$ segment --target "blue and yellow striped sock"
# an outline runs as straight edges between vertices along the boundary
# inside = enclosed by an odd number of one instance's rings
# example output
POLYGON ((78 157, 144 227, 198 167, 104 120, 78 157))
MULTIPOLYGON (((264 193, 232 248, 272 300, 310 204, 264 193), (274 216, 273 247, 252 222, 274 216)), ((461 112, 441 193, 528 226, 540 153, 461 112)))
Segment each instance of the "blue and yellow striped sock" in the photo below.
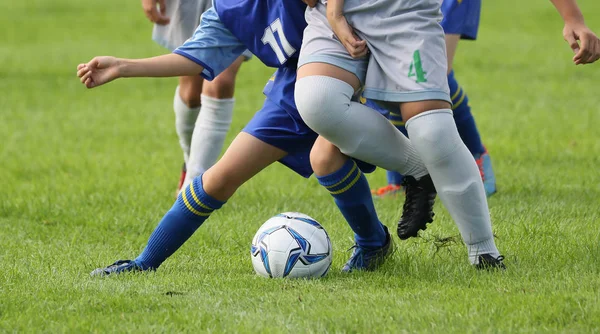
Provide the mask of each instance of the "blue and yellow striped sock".
POLYGON ((336 204, 355 234, 355 240, 360 247, 377 248, 383 246, 386 241, 386 234, 375 210, 368 182, 356 164, 354 160, 348 159, 341 169, 331 174, 323 176, 317 176, 319 183, 325 187, 332 195, 336 204))
POLYGON ((469 105, 469 100, 465 91, 459 85, 454 76, 454 72, 452 70, 448 75, 448 81, 450 89, 450 94, 453 105, 453 114, 456 125, 461 138, 471 153, 475 156, 480 154, 485 151, 483 144, 469 105))
POLYGON ((190 185, 179 195, 175 203, 163 218, 151 235, 147 245, 143 251, 135 260, 136 264, 143 269, 156 269, 170 256, 186 242, 210 215, 213 211, 219 209, 226 203, 217 200, 205 193, 202 184, 202 174, 194 179, 190 185))

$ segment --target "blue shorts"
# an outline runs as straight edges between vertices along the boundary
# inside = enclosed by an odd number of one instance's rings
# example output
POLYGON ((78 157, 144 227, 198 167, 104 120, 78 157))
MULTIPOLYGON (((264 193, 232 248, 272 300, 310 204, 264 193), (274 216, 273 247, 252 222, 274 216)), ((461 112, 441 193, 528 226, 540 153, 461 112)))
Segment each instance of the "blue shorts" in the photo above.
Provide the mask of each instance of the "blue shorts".
MULTIPOLYGON (((264 142, 280 149, 288 153, 280 162, 300 175, 308 179, 313 172, 310 163, 310 151, 318 135, 307 126, 302 120, 297 112, 295 113, 288 112, 277 104, 267 98, 264 103, 262 109, 258 111, 246 126, 243 131, 264 142)), ((357 160, 357 164, 363 173, 369 173, 375 171, 375 166, 357 160)))
POLYGON ((278 105, 267 98, 264 103, 262 109, 257 112, 251 120, 245 127, 243 131, 264 142, 280 149, 288 153, 280 162, 302 176, 308 178, 313 172, 309 160, 310 151, 318 135, 313 131, 301 120, 300 116, 294 117, 278 105))
POLYGON ((441 8, 443 16, 441 23, 444 30, 445 34, 458 34, 463 39, 476 40, 480 18, 481 4, 481 0, 443 0, 441 8))

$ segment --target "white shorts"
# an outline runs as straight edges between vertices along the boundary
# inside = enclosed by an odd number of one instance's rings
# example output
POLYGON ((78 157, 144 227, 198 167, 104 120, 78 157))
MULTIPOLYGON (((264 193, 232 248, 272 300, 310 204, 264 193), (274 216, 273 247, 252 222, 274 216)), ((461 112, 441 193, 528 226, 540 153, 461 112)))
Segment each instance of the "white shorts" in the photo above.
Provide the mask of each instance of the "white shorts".
POLYGON ((332 64, 355 74, 365 86, 363 96, 369 99, 392 102, 404 102, 430 100, 443 100, 451 102, 447 80, 447 63, 444 32, 439 23, 441 19, 440 0, 345 0, 344 15, 359 36, 367 42, 370 54, 360 59, 353 59, 335 36, 326 18, 326 0, 321 0, 315 8, 308 8, 305 15, 308 25, 305 31, 298 67, 308 63, 318 62, 332 64))
MULTIPOLYGON (((166 16, 170 18, 170 23, 166 25, 154 25, 152 39, 160 45, 172 51, 180 46, 193 35, 200 22, 202 14, 212 7, 212 0, 172 0, 166 2, 167 9, 166 16)), ((247 50, 243 54, 247 61, 252 57, 252 53, 247 50)))
POLYGON ((212 7, 212 0, 173 0, 171 1, 166 1, 166 16, 170 18, 170 23, 166 25, 154 25, 153 34, 152 39, 162 46, 172 51, 184 43, 187 39, 191 37, 199 24, 202 13, 212 7))

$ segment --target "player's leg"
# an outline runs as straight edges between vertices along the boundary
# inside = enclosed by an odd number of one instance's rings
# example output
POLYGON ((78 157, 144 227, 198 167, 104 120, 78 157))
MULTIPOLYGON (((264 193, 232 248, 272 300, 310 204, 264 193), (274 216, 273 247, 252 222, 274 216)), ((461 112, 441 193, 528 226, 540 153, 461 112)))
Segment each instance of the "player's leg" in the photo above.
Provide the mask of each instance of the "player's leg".
POLYGON ((226 136, 231 124, 233 115, 235 79, 238 71, 245 57, 241 56, 238 60, 211 82, 207 81, 203 84, 202 91, 200 111, 195 124, 191 141, 191 150, 187 164, 187 172, 186 179, 184 184, 188 184, 197 176, 201 174, 214 164, 217 160, 222 150, 226 136))
POLYGON ((311 151, 310 157, 311 165, 319 183, 329 191, 338 207, 355 234, 356 245, 352 255, 342 270, 348 272, 355 270, 372 270, 377 268, 391 251, 391 239, 386 227, 381 223, 377 215, 370 192, 368 182, 355 161, 342 154, 339 149, 322 137, 318 137, 311 151))
POLYGON ((120 261, 106 268, 100 268, 93 271, 91 275, 105 275, 134 270, 151 270, 156 269, 169 257, 183 245, 214 211, 222 207, 225 203, 242 184, 266 167, 286 155, 281 149, 265 143, 247 133, 242 132, 234 140, 223 157, 203 174, 197 177, 185 188, 181 191, 175 203, 162 219, 151 235, 146 246, 140 255, 134 261, 120 261))
POLYGON ((413 175, 420 184, 419 191, 411 192, 411 205, 403 207, 403 216, 414 223, 411 225, 423 227, 432 220, 432 209, 435 190, 430 184, 430 180, 425 169, 408 138, 398 131, 384 116, 353 100, 354 94, 362 84, 361 80, 365 77, 367 59, 352 59, 342 45, 333 36, 325 15, 325 6, 320 3, 313 9, 308 9, 306 17, 309 24, 305 31, 299 62, 298 79, 296 83, 295 94, 296 104, 300 113, 306 124, 337 147, 346 155, 386 169, 400 172, 406 175, 413 175))
POLYGON ((200 93, 202 90, 204 80, 199 76, 188 76, 179 78, 179 84, 175 91, 173 106, 175 117, 175 122, 176 132, 179 139, 179 143, 183 153, 185 164, 189 161, 192 137, 196 121, 200 112, 201 102, 200 93))
MULTIPOLYGON (((346 19, 370 45, 371 59, 365 82, 364 96, 368 99, 397 102, 406 126, 411 141, 427 168, 440 197, 458 226, 464 241, 468 245, 469 261, 475 265, 480 265, 489 258, 496 260, 500 256, 494 242, 490 217, 482 181, 475 161, 458 134, 452 115, 447 77, 447 61, 443 31, 439 23, 439 2, 435 0, 424 0, 417 3, 408 1, 384 0, 387 5, 357 6, 355 10, 345 7, 346 19), (387 19, 386 24, 368 18, 384 15, 387 19)), ((412 198, 407 188, 407 201, 412 198)), ((399 235, 402 227, 399 223, 399 235)))
POLYGON ((292 117, 284 110, 267 99, 261 109, 234 140, 220 160, 203 174, 195 178, 179 195, 177 200, 171 209, 163 218, 150 237, 147 246, 136 260, 120 261, 108 267, 95 270, 91 275, 106 275, 125 271, 155 269, 181 246, 210 215, 213 211, 219 209, 233 194, 240 186, 267 166, 278 160, 302 176, 307 177, 312 173, 309 161, 309 152, 316 138, 316 134, 292 117))

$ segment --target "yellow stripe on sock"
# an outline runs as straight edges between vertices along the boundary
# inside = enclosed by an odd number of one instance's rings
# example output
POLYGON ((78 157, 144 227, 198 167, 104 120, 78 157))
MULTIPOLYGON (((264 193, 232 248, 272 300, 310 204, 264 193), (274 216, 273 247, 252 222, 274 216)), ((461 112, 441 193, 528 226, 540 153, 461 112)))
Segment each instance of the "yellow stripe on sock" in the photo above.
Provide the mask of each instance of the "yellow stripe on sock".
POLYGON ((466 94, 463 94, 459 101, 455 104, 454 104, 452 108, 453 110, 459 107, 463 102, 465 98, 466 94))
POLYGON ((355 162, 354 165, 345 177, 341 180, 335 184, 328 186, 325 187, 328 189, 335 188, 335 187, 340 185, 341 184, 347 179, 351 176, 351 175, 357 168, 357 166, 355 162))
POLYGON ((212 211, 215 210, 207 206, 200 201, 196 195, 196 194, 194 190, 193 183, 191 183, 189 187, 193 198, 196 203, 203 208, 208 210, 212 211))
POLYGON ((354 179, 347 185, 343 188, 339 190, 335 191, 330 191, 331 195, 332 193, 333 195, 342 193, 346 191, 356 183, 359 179, 362 173, 359 171, 354 179))
POLYGON ((209 213, 203 213, 198 211, 194 209, 188 201, 185 192, 181 194, 184 203, 188 209, 189 210, 196 215, 201 216, 208 216, 211 214, 209 213))
POLYGON ((404 122, 400 121, 390 120, 391 123, 395 126, 404 126, 405 124, 404 122))
POLYGON ((462 87, 459 87, 455 94, 451 97, 451 100, 454 100, 462 91, 462 87))

